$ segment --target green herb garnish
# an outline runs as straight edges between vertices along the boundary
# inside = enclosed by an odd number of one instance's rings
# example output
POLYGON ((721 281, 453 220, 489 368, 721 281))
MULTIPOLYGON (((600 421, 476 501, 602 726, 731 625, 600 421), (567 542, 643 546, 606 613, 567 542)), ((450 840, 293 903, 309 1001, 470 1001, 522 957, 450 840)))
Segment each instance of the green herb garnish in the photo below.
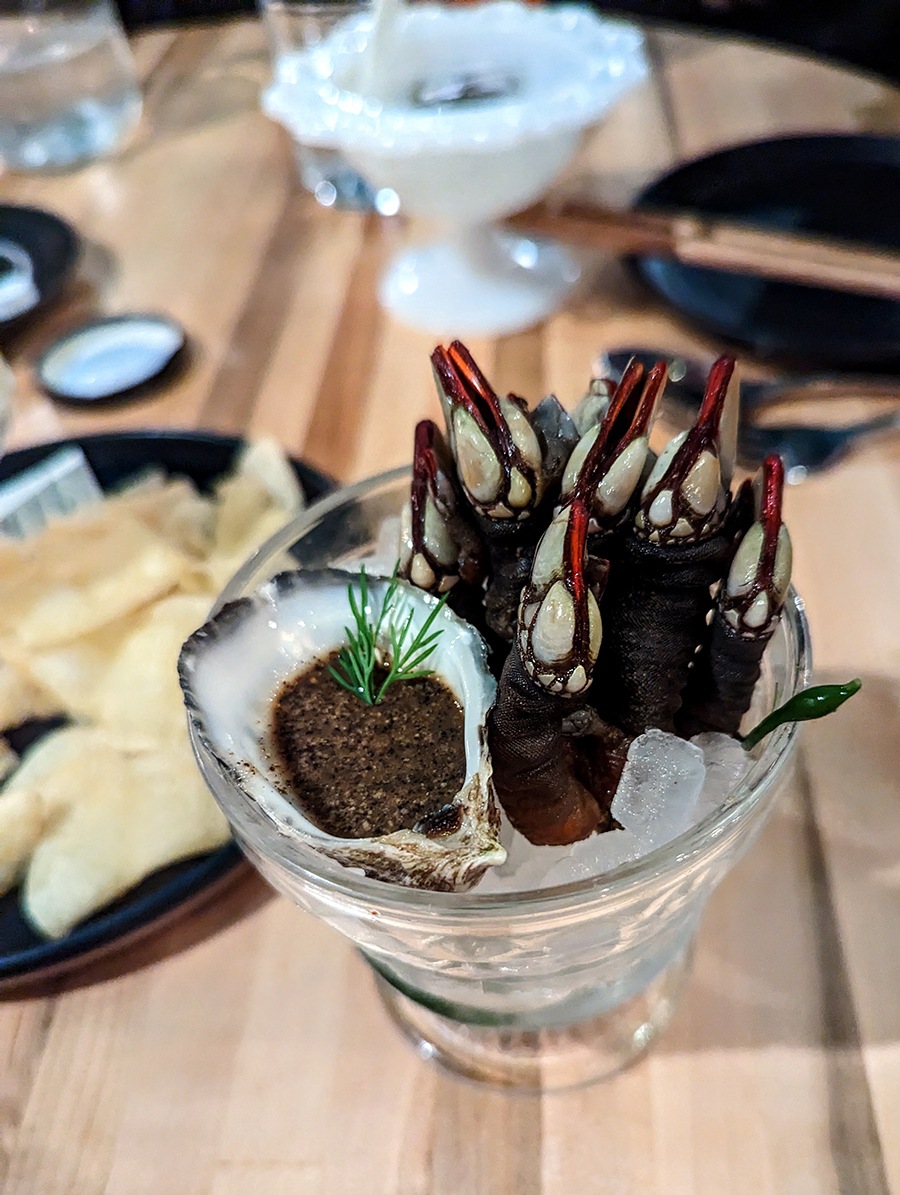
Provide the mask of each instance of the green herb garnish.
POLYGON ((391 619, 400 583, 395 568, 379 610, 371 622, 368 617, 369 592, 367 575, 363 566, 360 573, 358 598, 352 583, 348 588, 348 597, 355 628, 345 628, 349 643, 339 653, 337 667, 329 666, 329 671, 336 682, 369 705, 379 704, 390 686, 396 682, 430 676, 433 670, 422 667, 432 651, 443 628, 431 629, 446 600, 446 594, 438 601, 417 633, 408 641, 415 610, 411 609, 401 626, 391 619), (382 662, 379 656, 378 641, 386 626, 390 646, 387 652, 387 673, 379 687, 375 683, 375 670, 382 662))
POLYGON ((815 686, 800 692, 765 717, 757 726, 741 739, 743 747, 749 751, 766 736, 782 724, 818 719, 834 711, 861 688, 861 679, 855 679, 844 684, 815 686))

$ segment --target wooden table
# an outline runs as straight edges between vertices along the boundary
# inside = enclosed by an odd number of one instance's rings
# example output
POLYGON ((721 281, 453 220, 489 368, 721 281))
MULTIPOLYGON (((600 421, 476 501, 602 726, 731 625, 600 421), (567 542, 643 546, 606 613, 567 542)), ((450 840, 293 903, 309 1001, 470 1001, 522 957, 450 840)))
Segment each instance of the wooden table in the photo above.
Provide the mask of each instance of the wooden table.
MULTIPOLYGON (((805 730, 796 778, 763 838, 716 893, 704 924, 690 988, 671 1030, 649 1058, 608 1085, 545 1098, 516 1098, 458 1083, 417 1058, 386 1021, 364 967, 344 941, 248 877, 220 904, 38 994, 0 1005, 0 1177, 5 1195, 358 1195, 583 1195, 587 1193, 869 1195, 900 1190, 900 788, 896 764, 900 727, 900 442, 895 439, 788 493, 798 585, 807 600, 822 675, 863 675, 864 692, 836 718, 805 730)), ((390 322, 375 304, 375 283, 383 262, 406 234, 398 221, 321 209, 297 188, 287 141, 255 108, 267 69, 262 34, 253 24, 141 35, 134 45, 145 85, 146 114, 137 145, 122 157, 67 177, 2 179, 3 198, 46 205, 72 219, 91 244, 75 294, 14 351, 20 386, 14 436, 17 444, 110 427, 179 426, 277 435, 287 448, 343 479, 362 477, 409 458, 413 423, 436 410, 428 368, 431 339, 390 322), (29 365, 43 341, 89 310, 162 309, 182 319, 198 346, 196 363, 183 379, 154 400, 100 414, 69 414, 36 393, 29 365)), ((900 95, 874 82, 745 45, 661 33, 650 40, 657 68, 652 84, 626 99, 590 145, 568 184, 575 190, 618 201, 674 158, 778 129, 900 128, 900 95)), ((597 350, 626 341, 713 349, 634 290, 615 261, 598 260, 594 283, 572 307, 537 330, 470 346, 497 386, 538 398, 551 387, 567 402, 578 398, 597 350)))

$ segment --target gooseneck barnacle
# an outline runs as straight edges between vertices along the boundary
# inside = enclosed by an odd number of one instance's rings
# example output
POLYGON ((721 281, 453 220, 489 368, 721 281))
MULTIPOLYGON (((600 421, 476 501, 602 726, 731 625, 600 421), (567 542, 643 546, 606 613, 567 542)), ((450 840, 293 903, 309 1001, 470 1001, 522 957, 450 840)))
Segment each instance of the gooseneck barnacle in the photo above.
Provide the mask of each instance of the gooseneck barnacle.
POLYGON ((635 520, 636 531, 654 543, 664 544, 677 540, 685 543, 696 542, 713 533, 724 518, 727 498, 720 461, 719 438, 734 365, 733 359, 721 358, 713 365, 698 417, 692 428, 676 436, 668 443, 653 467, 642 492, 640 505, 635 520))
POLYGON ((583 502, 576 500, 558 513, 537 545, 529 580, 523 590, 519 610, 517 641, 524 667, 533 680, 549 692, 580 696, 589 688, 601 641, 601 622, 599 601, 606 578, 606 572, 597 567, 589 584, 586 554, 588 512, 583 502))
POLYGON ((611 398, 617 386, 615 381, 607 377, 593 376, 590 381, 588 388, 572 413, 573 423, 579 436, 583 436, 589 429, 602 421, 608 409, 611 398))
POLYGON ((633 360, 626 369, 621 382, 614 393, 602 422, 588 431, 581 439, 570 457, 563 479, 561 496, 564 501, 574 496, 587 503, 596 529, 610 529, 629 504, 642 476, 649 450, 649 433, 659 397, 665 384, 667 373, 665 363, 659 363, 649 371, 642 389, 643 368, 633 360))
POLYGON ((751 638, 766 638, 770 636, 786 596, 791 577, 792 551, 790 536, 782 517, 784 470, 780 456, 771 455, 764 461, 760 476, 758 517, 740 541, 721 591, 718 605, 724 619, 741 636, 751 638))
POLYGON ((721 578, 730 558, 732 537, 727 522, 728 500, 720 466, 720 436, 734 363, 725 357, 714 364, 695 425, 672 440, 655 463, 644 487, 632 529, 619 542, 604 606, 605 636, 600 661, 605 683, 596 698, 602 716, 634 736, 651 727, 673 732, 698 643, 703 639, 712 602, 711 591, 721 578))
POLYGON ((511 394, 499 399, 463 344, 457 341, 446 348, 438 346, 430 358, 447 427, 448 439, 461 489, 489 552, 489 578, 482 605, 488 631, 504 644, 513 639, 520 591, 528 576, 535 544, 542 528, 533 517, 553 483, 555 466, 549 459, 559 453, 555 442, 551 454, 546 436, 554 427, 574 441, 574 426, 568 428, 554 400, 546 404, 537 430, 523 400, 511 394))
POLYGON ((678 721, 680 731, 688 736, 708 729, 735 735, 752 701, 753 692, 760 675, 763 654, 776 624, 790 584, 792 556, 790 537, 782 518, 784 471, 780 457, 772 456, 765 459, 759 481, 759 506, 757 517, 741 538, 719 592, 708 634, 696 661, 678 721))
POLYGON ((523 400, 511 394, 502 399, 497 396, 463 344, 455 340, 447 349, 439 345, 432 354, 432 365, 447 424, 449 439, 461 485, 474 511, 485 519, 523 521, 531 515, 542 499, 544 484, 541 448, 523 400))
POLYGON ((410 499, 401 516, 401 540, 398 573, 417 587, 435 594, 443 594, 460 582, 470 585, 480 584, 486 575, 487 553, 477 529, 467 520, 458 491, 450 456, 439 430, 433 422, 426 420, 417 425, 414 439, 413 474, 410 499))
POLYGON ((621 737, 581 704, 591 684, 602 638, 599 604, 607 574, 606 562, 589 559, 587 546, 588 510, 577 498, 557 513, 538 545, 529 581, 522 594, 516 641, 503 669, 490 725, 490 743, 496 769, 495 780, 500 801, 512 824, 534 844, 565 844, 610 825, 609 807, 624 760, 621 737))

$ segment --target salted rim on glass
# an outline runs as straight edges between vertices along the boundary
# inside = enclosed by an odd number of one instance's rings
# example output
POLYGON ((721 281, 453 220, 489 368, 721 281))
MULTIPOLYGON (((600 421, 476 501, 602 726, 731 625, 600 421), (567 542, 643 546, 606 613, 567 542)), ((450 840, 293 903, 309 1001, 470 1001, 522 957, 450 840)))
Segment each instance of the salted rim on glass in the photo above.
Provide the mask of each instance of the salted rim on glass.
MULTIPOLYGON (((341 866, 325 859, 320 870, 314 851, 304 848, 304 861, 289 860, 290 868, 313 879, 320 885, 356 898, 402 909, 417 908, 451 914, 473 909, 496 911, 513 908, 548 908, 572 904, 574 898, 583 898, 585 904, 599 897, 628 891, 703 853, 707 845, 734 827, 778 780, 787 762, 799 730, 799 723, 783 725, 771 734, 768 746, 734 790, 728 806, 713 813, 667 843, 636 859, 596 876, 553 887, 507 893, 478 894, 477 889, 462 893, 439 892, 396 885, 347 871, 343 876, 331 869, 341 866)), ((269 558, 295 544, 321 518, 338 508, 410 477, 411 466, 404 466, 340 488, 311 504, 303 513, 272 536, 241 567, 221 592, 210 617, 227 603, 245 597, 271 579, 254 577, 269 558)), ((803 600, 791 585, 784 608, 790 645, 794 650, 793 684, 780 695, 785 701, 807 683, 811 665, 810 635, 803 600)), ((205 759, 215 759, 199 739, 191 720, 190 737, 205 759)), ((270 822, 289 838, 291 834, 264 808, 270 822)))

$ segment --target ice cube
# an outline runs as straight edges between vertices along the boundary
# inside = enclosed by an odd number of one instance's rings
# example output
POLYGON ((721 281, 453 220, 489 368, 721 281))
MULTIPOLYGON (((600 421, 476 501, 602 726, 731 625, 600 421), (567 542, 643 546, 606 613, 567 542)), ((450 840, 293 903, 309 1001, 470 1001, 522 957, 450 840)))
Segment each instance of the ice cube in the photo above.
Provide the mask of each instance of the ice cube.
POLYGON ((657 729, 652 729, 637 737, 631 745, 619 785, 611 806, 612 815, 641 842, 642 853, 663 845, 684 831, 695 821, 697 802, 705 780, 704 754, 700 747, 657 729))
POLYGON ((705 732, 694 737, 691 742, 703 751, 706 776, 697 804, 695 821, 699 821, 723 805, 734 788, 749 770, 752 761, 738 740, 730 736, 713 732, 705 732))
POLYGON ((596 834, 567 847, 536 847, 512 828, 505 816, 501 816, 500 837, 509 855, 503 865, 489 869, 477 888, 479 894, 525 892, 599 876, 618 866, 637 859, 680 834, 696 820, 697 801, 705 780, 704 754, 701 747, 660 731, 650 730, 633 741, 611 811, 624 828, 596 834))
POLYGON ((573 857, 569 856, 553 865, 545 874, 542 887, 551 887, 566 884, 591 878, 596 874, 589 866, 573 857))
POLYGON ((573 858, 577 863, 586 867, 591 875, 600 875, 626 862, 632 861, 645 852, 641 839, 630 829, 617 829, 600 834, 596 834, 575 844, 572 849, 573 858))
POLYGON ((570 846, 557 847, 535 846, 513 828, 506 817, 501 812, 500 838, 507 851, 507 859, 502 865, 490 868, 478 886, 478 892, 484 894, 491 892, 517 892, 533 890, 545 886, 546 873, 557 863, 568 858, 572 850, 570 846))

